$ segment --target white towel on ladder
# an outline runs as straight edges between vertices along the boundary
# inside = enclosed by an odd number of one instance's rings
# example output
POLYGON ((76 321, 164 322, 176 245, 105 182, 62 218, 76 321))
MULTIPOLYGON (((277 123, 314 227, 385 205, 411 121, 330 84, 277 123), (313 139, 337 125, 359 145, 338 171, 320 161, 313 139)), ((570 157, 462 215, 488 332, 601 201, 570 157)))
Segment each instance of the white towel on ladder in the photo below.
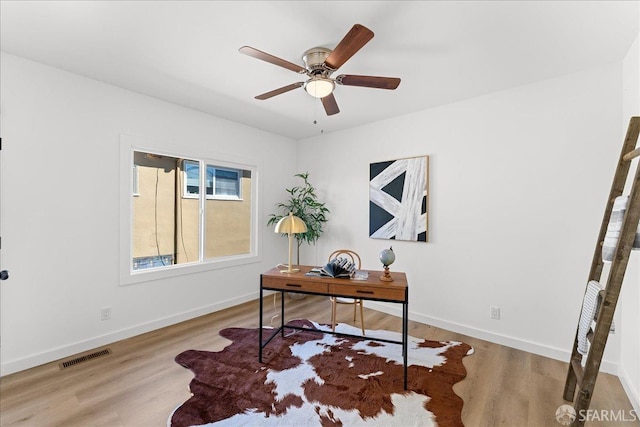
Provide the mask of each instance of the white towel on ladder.
POLYGON ((587 355, 589 348, 589 343, 587 337, 587 335, 590 329, 595 316, 598 303, 598 295, 602 288, 598 281, 593 280, 588 282, 587 288, 584 296, 578 329, 578 352, 583 355, 587 355))
MULTIPOLYGON (((629 197, 627 196, 619 196, 614 201, 611 216, 606 231, 602 249, 602 256, 603 262, 609 263, 612 262, 619 237, 629 197)), ((640 249, 640 226, 639 224, 632 247, 635 250, 640 249)))

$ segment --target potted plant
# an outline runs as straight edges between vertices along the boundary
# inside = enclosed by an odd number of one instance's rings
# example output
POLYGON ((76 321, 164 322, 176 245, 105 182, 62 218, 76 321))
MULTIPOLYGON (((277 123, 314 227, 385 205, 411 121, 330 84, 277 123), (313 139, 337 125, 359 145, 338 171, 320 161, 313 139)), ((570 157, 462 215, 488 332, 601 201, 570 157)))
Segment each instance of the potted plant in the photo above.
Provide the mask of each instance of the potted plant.
POLYGON ((302 219, 307 227, 307 233, 294 234, 297 241, 297 264, 300 264, 300 247, 304 241, 309 244, 314 244, 323 232, 323 224, 327 221, 326 214, 330 212, 323 202, 319 202, 315 189, 308 179, 310 173, 306 172, 293 175, 303 180, 303 184, 299 186, 295 186, 286 190, 289 195, 289 200, 284 203, 277 203, 276 206, 280 213, 270 214, 267 225, 273 226, 282 218, 291 212, 296 216, 302 219))

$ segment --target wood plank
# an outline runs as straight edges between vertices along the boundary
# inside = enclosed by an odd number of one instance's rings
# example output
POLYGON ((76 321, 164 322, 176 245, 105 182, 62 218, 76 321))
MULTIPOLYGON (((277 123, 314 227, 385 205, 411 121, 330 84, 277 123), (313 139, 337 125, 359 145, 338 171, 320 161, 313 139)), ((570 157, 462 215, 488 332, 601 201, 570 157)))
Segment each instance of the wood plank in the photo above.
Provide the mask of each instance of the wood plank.
POLYGON ((283 290, 293 292, 306 292, 327 294, 329 288, 329 284, 319 281, 297 280, 298 279, 288 277, 283 274, 281 277, 263 276, 263 288, 283 290))
MULTIPOLYGON (((61 371, 55 362, 3 377, 0 382, 1 423, 3 427, 26 426, 122 426, 131 427, 164 425, 171 412, 190 397, 188 386, 193 374, 174 362, 174 356, 188 349, 219 351, 230 342, 218 335, 220 330, 229 327, 258 327, 258 304, 257 300, 109 345, 114 353, 61 371)), ((444 341, 449 340, 464 341, 474 347, 475 353, 462 361, 468 372, 467 378, 453 387, 464 400, 463 421, 466 427, 492 426, 496 420, 506 420, 505 424, 523 427, 556 426, 555 412, 559 405, 566 403, 561 398, 563 376, 568 364, 438 328, 419 322, 409 321, 409 335, 444 341), (524 424, 515 424, 508 420, 516 420, 524 424), (494 412, 485 412, 490 407, 494 412)), ((606 374, 600 374, 591 407, 630 412, 632 408, 617 377, 606 374)), ((331 306, 328 297, 308 296, 300 300, 287 300, 287 317, 303 317, 330 324, 331 306)), ((370 329, 402 330, 401 319, 369 308, 365 305, 365 322, 370 329)), ((264 300, 265 316, 279 314, 279 298, 275 308, 270 294, 264 300)), ((352 310, 338 310, 338 322, 353 324, 352 310)), ((606 426, 639 427, 640 421, 621 424, 611 423, 606 426)))
POLYGON ((579 387, 581 383, 582 384, 584 376, 584 370, 582 366, 579 361, 573 360, 571 362, 571 366, 575 373, 577 379, 577 383, 579 387))
POLYGON ((630 152, 629 152, 623 156, 623 160, 628 161, 640 156, 640 147, 634 150, 630 152))
POLYGON ((375 286, 359 285, 355 283, 338 284, 333 283, 329 285, 329 293, 336 294, 346 297, 350 297, 376 299, 404 302, 406 297, 405 289, 398 287, 385 287, 375 286))

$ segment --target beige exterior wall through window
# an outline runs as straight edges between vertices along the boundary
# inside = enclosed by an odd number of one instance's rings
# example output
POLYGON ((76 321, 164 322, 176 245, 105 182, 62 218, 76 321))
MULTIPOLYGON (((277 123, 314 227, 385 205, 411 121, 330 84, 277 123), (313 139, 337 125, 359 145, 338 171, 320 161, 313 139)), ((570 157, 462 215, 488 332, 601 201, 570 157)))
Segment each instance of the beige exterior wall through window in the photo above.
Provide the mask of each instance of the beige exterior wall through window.
POLYGON ((252 205, 254 186, 251 170, 238 168, 241 193, 235 197, 216 198, 215 194, 202 195, 204 177, 195 182, 197 194, 193 194, 194 175, 192 167, 190 174, 191 194, 186 194, 185 160, 193 166, 194 162, 199 165, 198 171, 216 166, 210 162, 199 162, 193 159, 184 159, 139 151, 134 151, 134 180, 137 184, 137 193, 131 194, 133 210, 132 227, 132 269, 137 270, 162 267, 177 264, 192 263, 210 259, 251 253, 252 205), (201 231, 200 210, 203 203, 203 218, 201 231), (201 241, 203 250, 200 254, 201 241))

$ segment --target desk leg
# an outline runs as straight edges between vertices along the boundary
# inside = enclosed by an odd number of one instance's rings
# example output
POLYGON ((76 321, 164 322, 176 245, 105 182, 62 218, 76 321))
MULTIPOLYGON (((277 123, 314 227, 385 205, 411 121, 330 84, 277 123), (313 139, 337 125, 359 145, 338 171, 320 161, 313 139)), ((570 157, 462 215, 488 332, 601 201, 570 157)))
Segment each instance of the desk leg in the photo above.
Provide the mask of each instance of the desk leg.
POLYGON ((259 305, 259 332, 258 336, 259 342, 259 363, 262 363, 263 335, 263 295, 262 280, 262 276, 260 280, 261 282, 260 286, 259 305))
POLYGON ((283 291, 280 292, 281 298, 281 335, 284 339, 284 325, 285 301, 285 295, 283 291))
POLYGON ((408 302, 403 303, 403 335, 402 339, 403 343, 403 350, 404 372, 404 389, 407 390, 407 374, 408 352, 408 302))

